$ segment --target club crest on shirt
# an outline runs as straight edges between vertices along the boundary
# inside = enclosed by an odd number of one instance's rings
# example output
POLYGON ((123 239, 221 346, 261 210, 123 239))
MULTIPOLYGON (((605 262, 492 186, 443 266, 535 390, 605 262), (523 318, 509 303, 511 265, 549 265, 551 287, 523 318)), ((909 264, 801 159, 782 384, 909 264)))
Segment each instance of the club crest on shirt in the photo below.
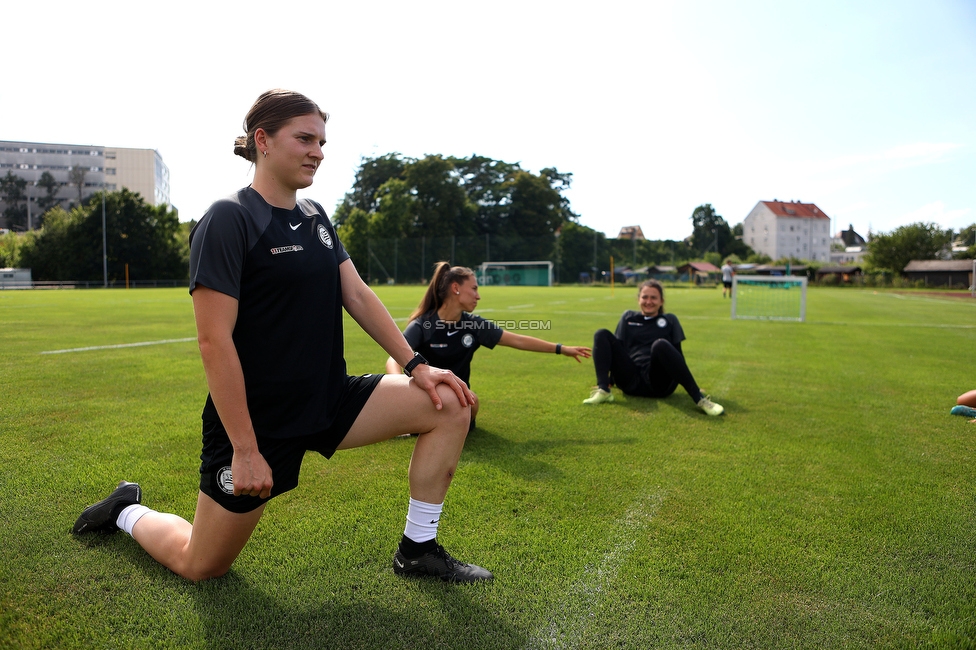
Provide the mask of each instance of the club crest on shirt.
POLYGON ((667 326, 667 320, 663 317, 659 317, 656 322, 656 323, 659 328, 663 328, 667 326))
POLYGON ((229 495, 233 495, 234 490, 232 472, 230 466, 225 466, 219 470, 216 480, 218 487, 224 492, 229 495))
POLYGON ((333 245, 331 237, 327 229, 324 224, 319 224, 317 227, 317 233, 320 240, 327 248, 332 249, 333 245))
POLYGON ((474 337, 470 333, 466 333, 462 338, 462 344, 465 348, 469 348, 473 345, 474 337))

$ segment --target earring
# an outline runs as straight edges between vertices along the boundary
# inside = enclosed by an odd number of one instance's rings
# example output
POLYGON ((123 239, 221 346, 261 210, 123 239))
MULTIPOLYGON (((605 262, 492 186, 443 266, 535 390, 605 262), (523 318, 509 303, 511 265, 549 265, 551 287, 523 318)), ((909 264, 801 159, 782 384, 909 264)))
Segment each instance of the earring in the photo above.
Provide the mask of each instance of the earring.
POLYGON ((264 158, 267 158, 268 154, 268 151, 266 150, 263 152, 264 158))
POLYGON ((455 295, 459 295, 459 291, 454 292, 457 294, 455 295))

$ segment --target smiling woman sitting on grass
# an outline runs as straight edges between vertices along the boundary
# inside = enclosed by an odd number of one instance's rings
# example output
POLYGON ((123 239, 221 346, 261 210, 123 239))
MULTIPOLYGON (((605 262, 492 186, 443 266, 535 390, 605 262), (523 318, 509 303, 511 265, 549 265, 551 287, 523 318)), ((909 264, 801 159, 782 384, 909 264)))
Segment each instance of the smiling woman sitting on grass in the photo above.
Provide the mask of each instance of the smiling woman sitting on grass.
POLYGON ((614 333, 602 328, 595 333, 592 353, 598 384, 583 404, 593 405, 614 401, 610 388, 614 383, 627 395, 647 397, 666 397, 672 394, 680 383, 699 408, 710 416, 719 416, 725 409, 702 394, 684 359, 680 342, 686 338, 676 315, 664 312, 664 294, 662 285, 657 280, 647 280, 639 287, 638 300, 640 311, 627 310, 622 316, 614 333))

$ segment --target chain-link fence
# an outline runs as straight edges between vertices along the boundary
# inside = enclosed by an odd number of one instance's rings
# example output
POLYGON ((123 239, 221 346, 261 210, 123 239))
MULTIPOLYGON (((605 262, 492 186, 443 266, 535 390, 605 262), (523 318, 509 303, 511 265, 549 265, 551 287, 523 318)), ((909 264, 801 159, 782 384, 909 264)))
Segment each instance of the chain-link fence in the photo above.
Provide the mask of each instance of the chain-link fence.
POLYGON ((429 281, 435 264, 440 261, 446 261, 454 265, 477 269, 483 262, 526 261, 537 261, 548 260, 554 262, 554 280, 558 282, 559 264, 555 236, 535 237, 511 237, 485 235, 466 237, 457 236, 386 239, 370 239, 368 243, 367 263, 355 260, 360 273, 365 272, 370 283, 425 283, 429 281))

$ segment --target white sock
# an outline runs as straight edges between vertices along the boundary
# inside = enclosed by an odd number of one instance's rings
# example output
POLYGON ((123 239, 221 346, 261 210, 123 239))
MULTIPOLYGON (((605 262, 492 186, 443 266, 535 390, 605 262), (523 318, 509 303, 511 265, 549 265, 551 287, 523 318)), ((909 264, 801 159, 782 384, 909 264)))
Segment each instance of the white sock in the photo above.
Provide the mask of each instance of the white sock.
POLYGON ((409 539, 419 543, 435 539, 437 534, 438 523, 443 509, 443 503, 433 504, 420 501, 410 498, 404 534, 409 539))
POLYGON ((147 507, 139 504, 133 504, 122 510, 117 519, 117 526, 131 536, 133 527, 141 517, 148 513, 153 511, 147 507))

